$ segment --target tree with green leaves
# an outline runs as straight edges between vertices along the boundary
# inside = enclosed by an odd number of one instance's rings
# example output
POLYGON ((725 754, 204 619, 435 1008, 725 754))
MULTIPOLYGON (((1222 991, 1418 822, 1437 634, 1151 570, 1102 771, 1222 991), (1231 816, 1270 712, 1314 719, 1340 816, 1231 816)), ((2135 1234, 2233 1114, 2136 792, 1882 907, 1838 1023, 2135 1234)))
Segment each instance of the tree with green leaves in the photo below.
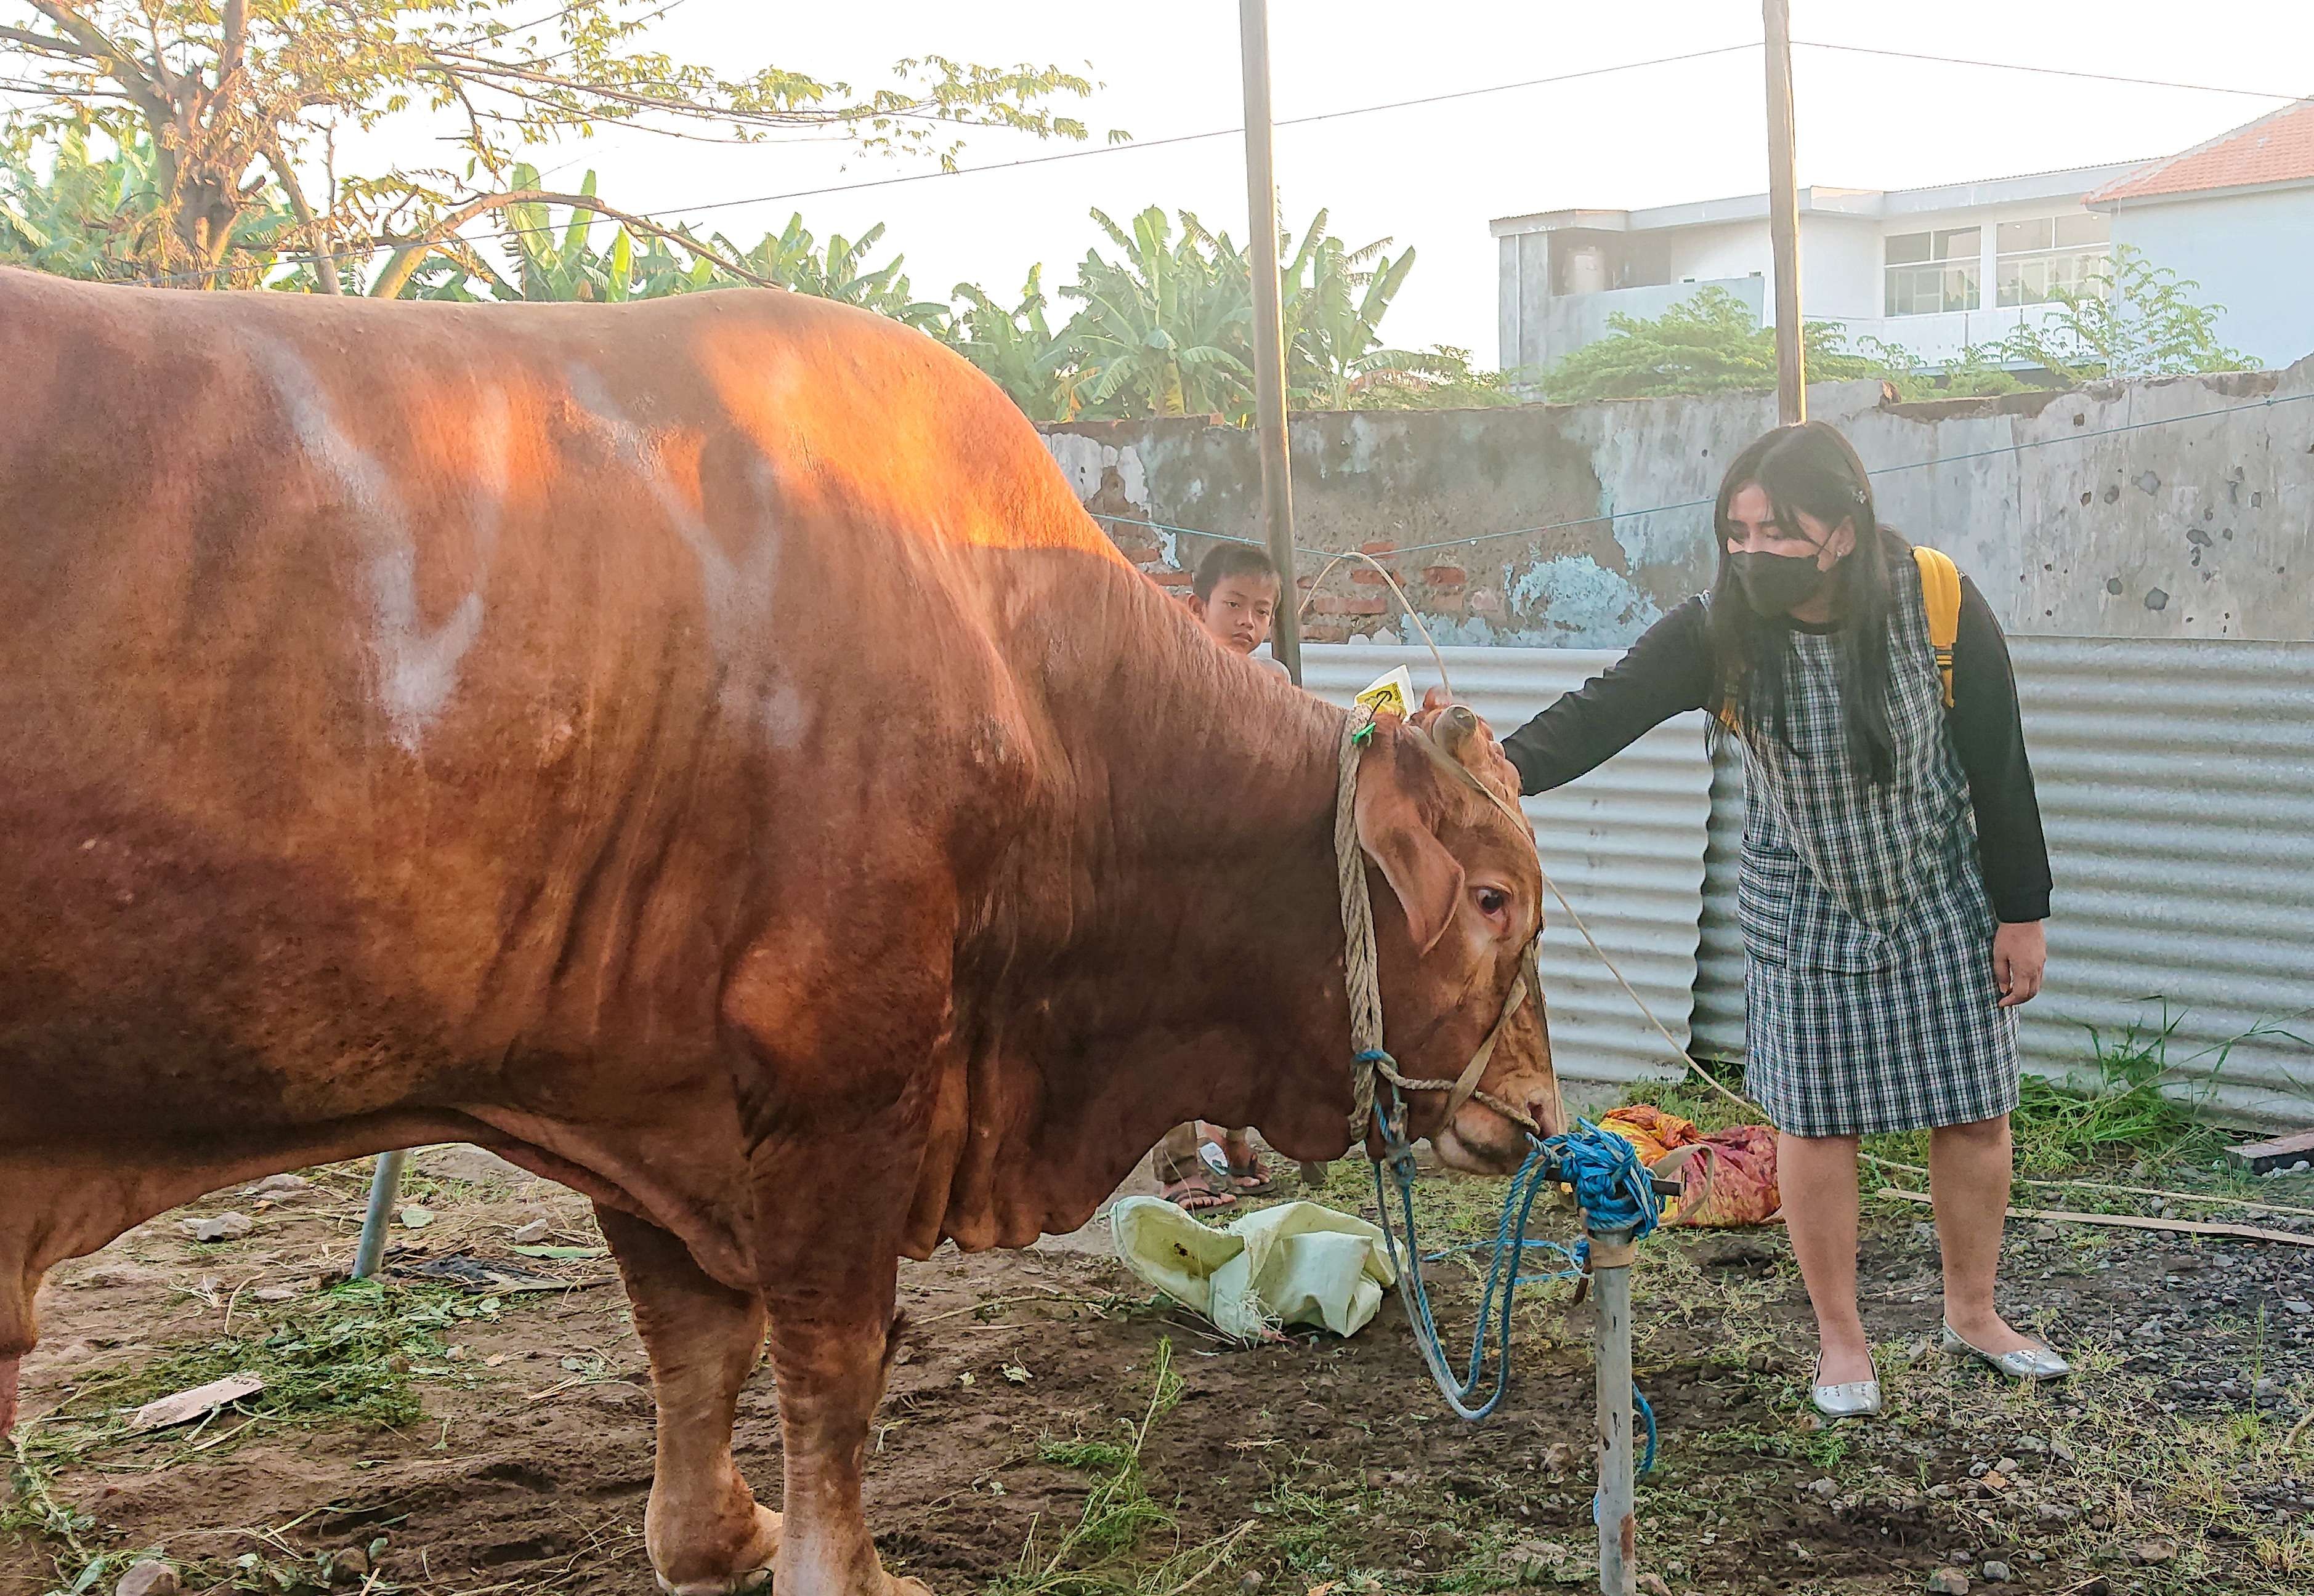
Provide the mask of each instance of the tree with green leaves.
POLYGON ((1408 364, 1369 372, 1354 386, 1347 409, 1391 410, 1498 408, 1523 403, 1515 374, 1476 367, 1471 350, 1441 344, 1412 355, 1408 364))
POLYGON ((569 0, 546 17, 528 0, 0 0, 0 57, 23 109, 13 131, 39 139, 75 128, 102 132, 124 151, 149 140, 160 216, 141 275, 199 287, 255 269, 248 218, 279 198, 295 216, 293 246, 309 259, 316 287, 393 296, 473 219, 519 205, 558 205, 615 216, 630 233, 687 249, 683 234, 605 208, 587 195, 548 190, 516 181, 518 153, 614 124, 640 127, 683 138, 751 143, 800 129, 823 128, 874 150, 930 152, 952 161, 958 130, 982 125, 1082 139, 1084 125, 1051 110, 1055 97, 1090 93, 1088 80, 1054 67, 989 67, 933 55, 898 63, 896 86, 868 92, 781 66, 735 76, 646 48, 642 31, 667 8, 663 0, 569 0), (453 164, 358 177, 336 171, 336 141, 407 115, 448 124, 453 164))
MULTIPOLYGON (((88 129, 66 126, 45 145, 20 133, 0 143, 0 263, 93 280, 131 281, 144 273, 167 225, 157 183, 155 153, 149 138, 107 150, 93 147, 88 129)), ((239 286, 249 286, 278 264, 280 238, 296 221, 275 194, 240 216, 230 251, 251 266, 239 286)))
POLYGON ((1389 237, 1354 250, 1329 233, 1329 212, 1318 211, 1297 248, 1289 234, 1282 240, 1281 307, 1286 335, 1286 378, 1292 404, 1302 410, 1360 409, 1370 392, 1391 408, 1412 408, 1439 384, 1468 375, 1468 354, 1446 350, 1407 351, 1384 346, 1380 324, 1412 269, 1417 253, 1411 247, 1392 258, 1389 237))
POLYGON ((1008 309, 974 284, 959 283, 953 291, 961 306, 953 324, 952 335, 958 352, 1002 386, 1033 422, 1075 420, 1082 409, 1081 392, 1088 375, 1065 331, 1055 334, 1047 317, 1049 304, 1041 287, 1041 266, 1030 267, 1019 304, 1008 309))
POLYGON ((1999 348, 2005 358, 2043 368, 2059 388, 2101 378, 2186 375, 2256 368, 2254 359, 2218 341, 2214 321, 2224 306, 2196 303, 2192 295, 2201 285, 2153 264, 2133 246, 2115 246, 2107 264, 2078 288, 2060 286, 2052 291, 2059 308, 2045 319, 2028 318, 1999 348))
MULTIPOLYGON (((1750 308, 1724 288, 1708 286, 1650 320, 1617 313, 1609 315, 1610 335, 1571 352, 1542 375, 1540 385, 1548 400, 1573 403, 1594 399, 1652 397, 1774 388, 1778 378, 1774 329, 1761 326, 1750 308)), ((1848 351, 1841 329, 1833 322, 1807 322, 1803 330, 1806 367, 1811 381, 1885 376, 1886 362, 1848 351)))
POLYGON ((835 234, 821 246, 797 212, 778 236, 767 235, 751 249, 742 251, 719 234, 713 241, 719 251, 734 261, 746 278, 870 310, 937 336, 944 336, 951 313, 948 303, 914 300, 901 255, 872 268, 866 261, 885 234, 885 224, 876 223, 854 240, 835 234))
POLYGON ((1182 232, 1178 241, 1162 208, 1153 205, 1135 216, 1129 234, 1098 207, 1091 214, 1120 254, 1115 261, 1091 249, 1080 265, 1076 280, 1060 292, 1081 304, 1065 334, 1088 372, 1082 390, 1088 413, 1123 416, 1240 415, 1249 407, 1252 379, 1248 331, 1251 313, 1250 281, 1243 257, 1223 234, 1209 234, 1191 213, 1179 213, 1182 232))

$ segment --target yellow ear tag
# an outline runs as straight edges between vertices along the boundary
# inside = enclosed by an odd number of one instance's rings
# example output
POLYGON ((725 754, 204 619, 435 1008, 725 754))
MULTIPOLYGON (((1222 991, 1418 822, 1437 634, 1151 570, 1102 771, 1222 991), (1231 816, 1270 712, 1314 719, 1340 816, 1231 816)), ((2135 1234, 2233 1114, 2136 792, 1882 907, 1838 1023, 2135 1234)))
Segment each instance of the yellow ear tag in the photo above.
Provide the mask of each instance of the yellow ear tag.
POLYGON ((1356 696, 1355 704, 1370 710, 1375 715, 1392 714, 1402 719, 1409 719, 1414 710, 1414 699, 1411 677, 1408 667, 1401 666, 1388 673, 1356 696))

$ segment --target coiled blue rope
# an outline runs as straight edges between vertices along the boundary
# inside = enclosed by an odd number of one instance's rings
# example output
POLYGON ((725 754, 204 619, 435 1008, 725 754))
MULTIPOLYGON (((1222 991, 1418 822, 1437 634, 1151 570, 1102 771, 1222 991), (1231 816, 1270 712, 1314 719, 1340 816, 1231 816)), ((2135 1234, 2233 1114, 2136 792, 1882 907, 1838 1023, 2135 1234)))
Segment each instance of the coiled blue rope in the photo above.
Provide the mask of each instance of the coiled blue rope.
MULTIPOLYGON (((1387 1152, 1373 1163, 1378 1206, 1388 1253, 1399 1274, 1418 1350, 1450 1408, 1467 1420, 1484 1418, 1498 1406, 1507 1389, 1514 1297, 1516 1286, 1587 1274, 1588 1242, 1568 1245, 1524 1234, 1533 1206, 1544 1189, 1556 1182, 1571 1186, 1588 1228, 1595 1231, 1629 1230, 1636 1242, 1657 1228, 1661 1212, 1648 1175, 1633 1145, 1585 1120, 1549 1141, 1531 1141, 1529 1154, 1508 1185, 1493 1240, 1424 1257, 1417 1246, 1413 1197, 1416 1171, 1410 1146, 1403 1137, 1405 1107, 1393 1088, 1389 1105, 1376 1104, 1387 1152), (1462 1250, 1489 1253, 1467 1360, 1459 1376, 1450 1366, 1419 1265, 1462 1250), (1548 1249, 1567 1259, 1569 1267, 1537 1274, 1522 1274, 1518 1268, 1529 1248, 1548 1249), (1400 1257, 1384 1172, 1397 1189, 1399 1217, 1407 1241, 1400 1257), (1488 1385, 1484 1400, 1472 1404, 1483 1383, 1488 1385), (1486 1381, 1491 1341, 1492 1382, 1486 1381)), ((1647 1435, 1640 1473, 1652 1471, 1656 1453, 1656 1425, 1651 1407, 1635 1387, 1633 1394, 1647 1435)))

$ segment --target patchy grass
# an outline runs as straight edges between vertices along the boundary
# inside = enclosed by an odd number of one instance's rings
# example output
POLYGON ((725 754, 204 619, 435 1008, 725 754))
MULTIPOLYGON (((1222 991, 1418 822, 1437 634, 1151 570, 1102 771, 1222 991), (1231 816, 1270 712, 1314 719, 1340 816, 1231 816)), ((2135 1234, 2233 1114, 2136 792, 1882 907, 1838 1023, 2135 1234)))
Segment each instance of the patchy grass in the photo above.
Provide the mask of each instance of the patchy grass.
POLYGON ((345 1283, 268 1316, 249 1315, 243 1332, 169 1350, 160 1356, 93 1373, 41 1427, 89 1428, 106 1435, 143 1403, 239 1372, 263 1378, 265 1389, 234 1406, 243 1413, 304 1425, 343 1421, 378 1428, 408 1425, 424 1416, 410 1380, 413 1372, 447 1376, 442 1332, 463 1322, 495 1318, 503 1305, 494 1296, 478 1299, 448 1288, 373 1279, 345 1283))
MULTIPOLYGON (((10 1498, 0 1505, 0 1534, 46 1545, 56 1574, 49 1596, 83 1596, 108 1586, 130 1565, 156 1556, 149 1551, 93 1544, 95 1519, 70 1508, 53 1489, 57 1474, 130 1449, 144 1449, 140 1470, 163 1468, 217 1452, 264 1423, 311 1428, 343 1423, 371 1429, 403 1428, 425 1417, 411 1380, 450 1375, 442 1333, 459 1324, 497 1317, 499 1299, 474 1299, 450 1289, 375 1280, 344 1284, 268 1315, 248 1315, 243 1330, 90 1374, 53 1412, 19 1427, 11 1437, 10 1498), (138 1406, 237 1372, 257 1374, 266 1380, 263 1389, 181 1428, 138 1433, 128 1427, 138 1406)), ((305 1551, 270 1531, 251 1531, 266 1548, 225 1563, 172 1561, 190 1588, 269 1593, 329 1590, 335 1569, 329 1555, 305 1551)), ((368 1596, 394 1588, 373 1579, 368 1596)))
POLYGON ((1120 1441, 1046 1441, 1039 1448, 1039 1459, 1097 1475, 1077 1520, 1046 1553, 1040 1550, 1033 1525, 1013 1574, 991 1586, 1001 1596, 1178 1596, 1217 1568, 1243 1530, 1189 1548, 1176 1547, 1153 1562, 1135 1556, 1150 1531, 1176 1526, 1176 1513, 1150 1495, 1142 1462, 1153 1427, 1175 1409, 1184 1385, 1173 1363, 1170 1340, 1160 1340, 1152 1372, 1149 1398, 1138 1421, 1120 1421, 1120 1441))

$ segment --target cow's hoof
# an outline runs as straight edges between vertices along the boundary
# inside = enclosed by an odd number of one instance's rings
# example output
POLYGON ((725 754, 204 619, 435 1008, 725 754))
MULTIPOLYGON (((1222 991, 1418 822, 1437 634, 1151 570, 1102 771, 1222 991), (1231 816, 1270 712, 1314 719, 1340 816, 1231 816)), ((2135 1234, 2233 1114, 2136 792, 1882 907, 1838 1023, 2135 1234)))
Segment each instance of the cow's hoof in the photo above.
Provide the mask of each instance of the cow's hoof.
POLYGON ((754 1508, 755 1529, 752 1542, 737 1561, 743 1565, 742 1572, 674 1581, 662 1573, 656 1575, 659 1590, 667 1596, 741 1596, 769 1587, 782 1541, 782 1516, 757 1503, 754 1508))

